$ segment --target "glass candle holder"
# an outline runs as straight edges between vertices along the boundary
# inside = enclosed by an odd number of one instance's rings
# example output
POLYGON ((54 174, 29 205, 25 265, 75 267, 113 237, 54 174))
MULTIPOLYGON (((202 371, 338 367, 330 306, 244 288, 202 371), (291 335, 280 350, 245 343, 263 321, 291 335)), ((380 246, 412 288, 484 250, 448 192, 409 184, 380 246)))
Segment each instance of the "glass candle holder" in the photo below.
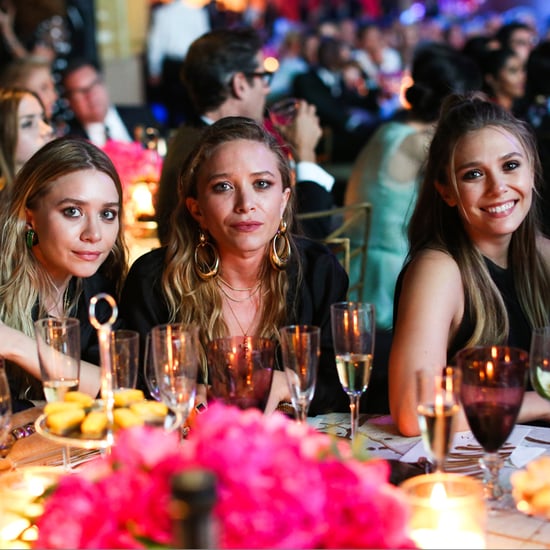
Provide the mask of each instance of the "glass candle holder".
POLYGON ((66 473, 63 469, 44 466, 22 468, 2 474, 0 478, 0 548, 30 548, 37 535, 35 523, 43 512, 43 503, 41 498, 50 487, 58 482, 66 473))
POLYGON ((428 549, 486 549, 486 510, 482 484, 475 479, 457 474, 437 473, 417 476, 408 479, 400 485, 405 493, 411 509, 411 515, 409 524, 410 536, 419 548, 428 549))

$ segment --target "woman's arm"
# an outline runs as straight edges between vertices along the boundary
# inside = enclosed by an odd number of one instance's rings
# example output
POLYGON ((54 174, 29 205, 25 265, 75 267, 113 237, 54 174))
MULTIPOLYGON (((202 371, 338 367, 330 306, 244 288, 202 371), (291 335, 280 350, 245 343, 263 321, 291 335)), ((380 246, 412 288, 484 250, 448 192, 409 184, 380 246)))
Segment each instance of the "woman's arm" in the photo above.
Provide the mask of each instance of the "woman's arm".
MULTIPOLYGON (((404 276, 394 327, 394 333, 389 363, 389 397, 391 414, 399 430, 403 435, 412 436, 419 434, 416 409, 415 371, 426 370, 434 374, 447 364, 447 347, 451 336, 459 325, 464 312, 464 292, 459 270, 455 260, 441 251, 427 250, 410 263, 404 276)), ((465 419, 461 418, 458 429, 468 429, 465 419)))

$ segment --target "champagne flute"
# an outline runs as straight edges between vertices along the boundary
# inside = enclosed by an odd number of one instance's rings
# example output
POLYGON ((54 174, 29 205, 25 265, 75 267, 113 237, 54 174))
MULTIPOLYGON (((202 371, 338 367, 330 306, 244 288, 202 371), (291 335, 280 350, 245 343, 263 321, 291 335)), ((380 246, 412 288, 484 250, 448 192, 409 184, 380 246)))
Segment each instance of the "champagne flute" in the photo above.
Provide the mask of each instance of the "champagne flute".
POLYGON ((4 366, 4 359, 0 356, 0 450, 4 444, 10 428, 11 426, 11 422, 12 410, 10 390, 4 366))
POLYGON ((457 368, 446 365, 439 374, 434 375, 430 372, 420 370, 416 372, 417 394, 417 411, 420 430, 424 446, 432 459, 435 472, 440 473, 444 470, 443 466, 451 446, 455 428, 454 424, 459 408, 461 371, 457 368))
POLYGON ((193 407, 195 399, 199 357, 198 327, 194 325, 187 325, 179 323, 156 325, 151 331, 151 340, 155 370, 161 399, 176 415, 176 421, 172 429, 179 428, 183 438, 183 426, 193 407))
POLYGON ((353 442, 357 432, 360 400, 361 396, 367 388, 370 379, 374 349, 375 329, 375 309, 373 304, 361 302, 339 302, 330 305, 332 335, 337 369, 340 382, 344 390, 348 394, 350 401, 351 425, 351 438, 353 442))
POLYGON ((531 339, 529 359, 529 365, 530 379, 533 387, 540 396, 546 399, 550 399, 550 325, 533 329, 531 339))
POLYGON ((461 401, 471 430, 484 452, 480 464, 484 472, 484 487, 489 506, 493 510, 514 508, 514 503, 510 493, 505 491, 499 481, 502 459, 498 452, 514 428, 524 396, 529 366, 529 357, 527 351, 507 346, 477 346, 461 350, 456 357, 457 366, 462 370, 461 401))
POLYGON ((315 390, 320 352, 320 327, 308 325, 291 325, 280 328, 281 343, 284 369, 290 392, 292 404, 295 410, 297 420, 302 423, 306 422, 308 410, 315 390))
MULTIPOLYGON (((42 382, 47 402, 63 401, 65 394, 78 389, 80 378, 80 321, 75 318, 44 318, 36 321, 34 325, 42 382)), ((68 446, 63 446, 63 460, 65 469, 70 469, 70 459, 68 446)))
POLYGON ((139 361, 139 333, 136 331, 123 329, 119 329, 111 332, 111 359, 113 375, 112 380, 113 392, 118 392, 136 387, 139 361))
POLYGON ((154 365, 151 341, 151 334, 150 332, 146 334, 145 346, 144 361, 143 367, 144 371, 145 382, 150 395, 154 400, 159 401, 161 400, 157 376, 154 365))

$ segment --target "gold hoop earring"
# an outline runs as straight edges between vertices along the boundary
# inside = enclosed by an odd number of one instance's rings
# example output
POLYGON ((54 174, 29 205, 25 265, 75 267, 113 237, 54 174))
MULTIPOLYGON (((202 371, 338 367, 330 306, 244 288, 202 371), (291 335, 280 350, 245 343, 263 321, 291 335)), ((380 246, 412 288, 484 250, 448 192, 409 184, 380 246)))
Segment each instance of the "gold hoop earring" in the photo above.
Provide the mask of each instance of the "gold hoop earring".
POLYGON ((214 244, 207 240, 206 234, 201 230, 199 230, 199 242, 196 246, 194 256, 194 266, 196 274, 204 281, 207 281, 216 276, 219 270, 219 265, 220 261, 218 252, 214 244), (202 249, 202 254, 207 254, 208 249, 211 257, 205 261, 200 259, 201 251, 202 249))
POLYGON ((29 250, 32 250, 33 246, 37 245, 39 241, 38 242, 38 237, 35 231, 31 228, 26 231, 25 235, 25 239, 26 245, 29 250))
POLYGON ((291 249, 290 242, 286 234, 287 230, 287 225, 285 221, 281 220, 278 230, 271 242, 270 260, 272 267, 278 271, 286 270, 291 255, 291 249))

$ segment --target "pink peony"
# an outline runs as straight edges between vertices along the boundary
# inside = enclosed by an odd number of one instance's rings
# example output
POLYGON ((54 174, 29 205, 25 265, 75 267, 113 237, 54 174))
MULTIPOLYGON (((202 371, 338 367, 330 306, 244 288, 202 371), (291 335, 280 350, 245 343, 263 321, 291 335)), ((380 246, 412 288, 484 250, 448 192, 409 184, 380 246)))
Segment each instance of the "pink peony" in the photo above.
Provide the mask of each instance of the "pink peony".
POLYGON ((381 460, 360 461, 354 457, 348 442, 334 439, 276 413, 266 416, 256 409, 243 410, 216 403, 197 419, 187 439, 179 444, 176 436, 154 428, 133 428, 121 432, 110 457, 98 460, 78 473, 64 478, 46 504, 44 514, 39 521, 38 548, 140 548, 146 545, 169 546, 172 540, 172 525, 168 512, 170 497, 170 481, 174 474, 193 467, 208 468, 216 474, 218 496, 214 514, 219 524, 220 548, 414 548, 407 534, 408 509, 400 490, 388 483, 389 465, 381 460))

